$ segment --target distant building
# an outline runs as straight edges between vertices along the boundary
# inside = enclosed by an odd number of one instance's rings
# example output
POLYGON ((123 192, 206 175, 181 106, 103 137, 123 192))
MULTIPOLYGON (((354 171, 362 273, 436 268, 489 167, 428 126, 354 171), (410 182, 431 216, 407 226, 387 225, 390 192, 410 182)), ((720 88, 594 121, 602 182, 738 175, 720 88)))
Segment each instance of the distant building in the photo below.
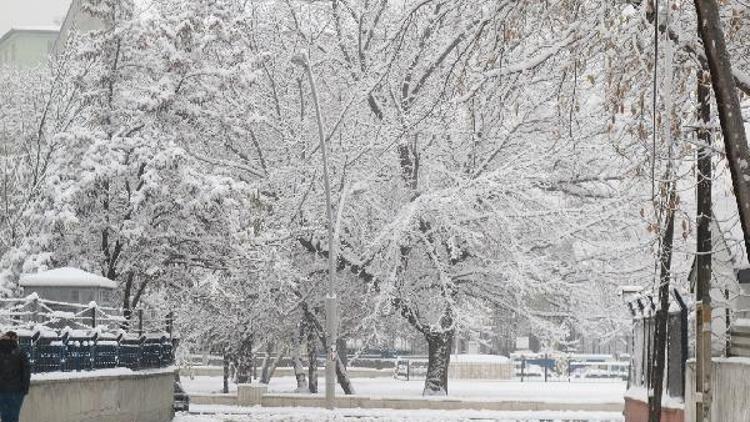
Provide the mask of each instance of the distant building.
POLYGON ((35 292, 42 299, 60 302, 83 304, 88 304, 93 301, 99 305, 108 306, 114 306, 114 291, 117 286, 116 282, 105 277, 83 271, 75 268, 65 267, 32 274, 25 274, 21 276, 19 284, 24 290, 25 297, 35 292))
POLYGON ((82 0, 73 0, 71 3, 60 29, 59 34, 53 47, 55 56, 64 51, 70 38, 76 33, 86 32, 103 28, 102 23, 92 16, 84 12, 81 6, 82 0))
MULTIPOLYGON (((734 318, 747 318, 746 306, 750 303, 747 295, 749 280, 747 271, 738 264, 743 257, 736 257, 734 252, 730 247, 726 237, 728 233, 723 230, 717 220, 713 219, 710 226, 712 247, 711 260, 711 287, 710 291, 712 312, 711 328, 712 332, 712 351, 715 356, 725 355, 727 344, 727 327, 734 318)), ((696 269, 697 261, 694 257, 688 277, 692 294, 696 289, 696 269)))
POLYGON ((737 278, 740 290, 737 295, 735 309, 737 318, 748 319, 750 316, 750 268, 742 268, 737 271, 737 278))
POLYGON ((59 32, 59 28, 55 27, 17 27, 11 29, 0 37, 0 65, 8 65, 26 68, 34 67, 46 64, 55 47, 59 32))

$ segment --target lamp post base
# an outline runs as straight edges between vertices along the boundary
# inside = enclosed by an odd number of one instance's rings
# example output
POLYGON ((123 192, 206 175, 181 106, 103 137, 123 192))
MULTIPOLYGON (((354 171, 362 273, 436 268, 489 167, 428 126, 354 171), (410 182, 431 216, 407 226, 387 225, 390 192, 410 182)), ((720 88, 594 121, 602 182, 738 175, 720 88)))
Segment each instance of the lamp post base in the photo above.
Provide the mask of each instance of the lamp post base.
POLYGON ((326 357, 326 390, 325 394, 326 400, 326 408, 333 409, 335 405, 336 371, 336 347, 338 320, 337 299, 335 295, 325 297, 326 321, 326 338, 327 342, 326 357))

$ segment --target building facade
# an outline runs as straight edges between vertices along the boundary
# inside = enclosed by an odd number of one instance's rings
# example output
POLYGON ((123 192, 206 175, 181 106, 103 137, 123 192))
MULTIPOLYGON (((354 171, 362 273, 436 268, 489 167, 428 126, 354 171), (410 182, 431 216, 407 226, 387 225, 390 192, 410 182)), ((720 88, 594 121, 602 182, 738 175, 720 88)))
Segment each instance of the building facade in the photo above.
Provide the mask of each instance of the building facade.
POLYGON ((5 65, 14 66, 22 68, 29 68, 48 64, 49 56, 53 53, 59 33, 59 29, 55 27, 17 27, 10 30, 0 37, 0 65, 5 65))
POLYGON ((33 274, 22 274, 19 284, 23 289, 26 296, 36 293, 41 299, 58 302, 86 305, 92 302, 105 306, 115 306, 114 292, 117 287, 117 283, 105 277, 90 273, 74 268, 65 267, 33 274))

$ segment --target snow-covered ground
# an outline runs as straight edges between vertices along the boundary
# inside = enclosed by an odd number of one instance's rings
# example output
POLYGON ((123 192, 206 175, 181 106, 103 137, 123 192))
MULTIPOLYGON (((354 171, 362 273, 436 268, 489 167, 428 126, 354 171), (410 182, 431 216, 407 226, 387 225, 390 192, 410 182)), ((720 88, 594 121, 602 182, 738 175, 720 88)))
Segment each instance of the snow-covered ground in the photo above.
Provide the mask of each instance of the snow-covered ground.
POLYGON ((483 411, 437 411, 415 410, 398 410, 344 409, 331 411, 314 408, 276 408, 272 409, 252 408, 235 408, 231 410, 226 408, 214 407, 216 411, 225 411, 225 415, 193 415, 181 414, 176 416, 173 422, 332 422, 345 421, 368 422, 472 422, 480 421, 507 422, 567 422, 571 421, 600 422, 623 422, 623 418, 619 413, 599 412, 505 412, 483 411))
MULTIPOLYGON (((622 403, 627 383, 618 381, 586 382, 538 382, 463 380, 450 380, 449 385, 449 397, 488 401, 536 401, 560 403, 622 403)), ((375 397, 422 397, 423 380, 401 381, 390 378, 357 378, 352 381, 357 395, 375 397)), ((188 393, 218 393, 222 389, 222 377, 182 377, 182 384, 188 393)), ((295 388, 295 381, 293 377, 273 377, 269 387, 269 392, 282 393, 293 393, 295 388)), ((236 391, 236 386, 230 383, 230 391, 236 391)), ((324 384, 322 377, 319 382, 321 390, 324 384)), ((439 396, 430 399, 440 400, 439 396)), ((340 390, 337 394, 344 394, 340 390)))

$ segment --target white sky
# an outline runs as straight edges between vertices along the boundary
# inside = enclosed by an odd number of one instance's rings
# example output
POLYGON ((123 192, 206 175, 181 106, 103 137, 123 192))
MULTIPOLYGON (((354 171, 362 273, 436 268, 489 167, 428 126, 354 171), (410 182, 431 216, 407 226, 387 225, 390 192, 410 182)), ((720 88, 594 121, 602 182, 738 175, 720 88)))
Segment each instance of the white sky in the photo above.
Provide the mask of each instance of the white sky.
POLYGON ((11 27, 18 26, 42 26, 59 25, 65 16, 71 0, 0 0, 0 36, 4 35, 11 27))

